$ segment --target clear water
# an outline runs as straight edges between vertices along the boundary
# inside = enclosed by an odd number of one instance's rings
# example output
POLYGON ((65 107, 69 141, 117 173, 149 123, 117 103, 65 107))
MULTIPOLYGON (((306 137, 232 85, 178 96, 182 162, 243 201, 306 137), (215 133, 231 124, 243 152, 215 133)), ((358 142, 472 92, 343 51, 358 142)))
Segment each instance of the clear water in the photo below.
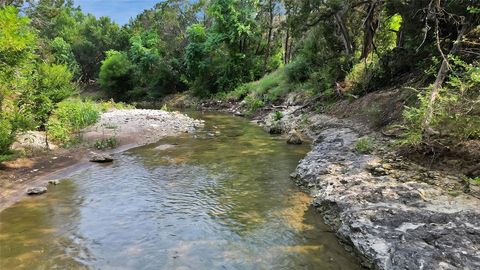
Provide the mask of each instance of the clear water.
POLYGON ((308 146, 287 145, 283 139, 266 134, 258 127, 243 119, 219 114, 195 115, 206 120, 206 127, 194 135, 190 134, 175 138, 167 138, 155 144, 133 149, 117 155, 114 164, 95 165, 50 188, 47 194, 36 197, 29 197, 0 213, 0 269, 360 269, 358 262, 339 245, 335 237, 322 222, 321 216, 309 206, 310 198, 299 190, 289 178, 299 160, 308 150, 308 146))

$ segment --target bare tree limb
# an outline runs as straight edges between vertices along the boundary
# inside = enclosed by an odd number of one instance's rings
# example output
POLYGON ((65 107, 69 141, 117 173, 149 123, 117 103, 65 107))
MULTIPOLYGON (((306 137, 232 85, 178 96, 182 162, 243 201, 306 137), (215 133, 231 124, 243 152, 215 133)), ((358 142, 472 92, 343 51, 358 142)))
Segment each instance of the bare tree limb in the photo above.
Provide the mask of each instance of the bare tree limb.
MULTIPOLYGON (((430 124, 432 120, 434 112, 434 105, 439 92, 445 79, 447 75, 449 70, 449 66, 448 62, 447 57, 444 57, 436 78, 431 90, 428 104, 426 113, 423 121, 422 126, 424 132, 429 133, 430 124)), ((462 39, 466 32, 469 27, 469 23, 464 23, 458 33, 457 38, 450 51, 449 55, 455 54, 460 48, 462 39)))

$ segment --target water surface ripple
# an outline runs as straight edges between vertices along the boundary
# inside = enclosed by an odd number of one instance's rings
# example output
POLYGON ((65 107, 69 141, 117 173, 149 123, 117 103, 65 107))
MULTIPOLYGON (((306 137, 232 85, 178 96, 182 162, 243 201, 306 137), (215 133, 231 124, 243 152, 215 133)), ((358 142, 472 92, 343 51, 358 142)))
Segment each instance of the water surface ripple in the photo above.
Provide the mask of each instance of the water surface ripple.
POLYGON ((156 144, 133 149, 117 155, 114 164, 93 166, 63 181, 43 196, 29 197, 0 213, 0 269, 270 269, 359 269, 356 259, 347 254, 321 220, 321 216, 308 206, 310 198, 298 190, 289 178, 298 161, 308 150, 308 146, 287 145, 280 137, 269 136, 258 127, 243 119, 219 114, 198 115, 206 120, 206 127, 194 135, 190 134, 175 138, 166 138, 156 144))

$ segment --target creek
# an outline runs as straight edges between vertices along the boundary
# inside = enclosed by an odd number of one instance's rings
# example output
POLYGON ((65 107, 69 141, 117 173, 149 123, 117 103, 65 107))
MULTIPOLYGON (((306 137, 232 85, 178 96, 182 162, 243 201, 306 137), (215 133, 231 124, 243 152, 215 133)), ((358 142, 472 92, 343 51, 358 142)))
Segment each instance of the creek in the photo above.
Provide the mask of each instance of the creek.
POLYGON ((165 138, 156 143, 128 150, 115 155, 113 164, 99 164, 75 173, 55 186, 50 186, 46 195, 27 197, 0 213, 0 269, 360 269, 358 261, 341 246, 335 236, 322 221, 322 217, 310 204, 311 198, 297 187, 289 177, 300 160, 309 150, 309 145, 288 145, 283 138, 265 133, 261 128, 244 119, 221 114, 207 114, 193 113, 192 117, 205 119, 205 127, 192 134, 165 138))

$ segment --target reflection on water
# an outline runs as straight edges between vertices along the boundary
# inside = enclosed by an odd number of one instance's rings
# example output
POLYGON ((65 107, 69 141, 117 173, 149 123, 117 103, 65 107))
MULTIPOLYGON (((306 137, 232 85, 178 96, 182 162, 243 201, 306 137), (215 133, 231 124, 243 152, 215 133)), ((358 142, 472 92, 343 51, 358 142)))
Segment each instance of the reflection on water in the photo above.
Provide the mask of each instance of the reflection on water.
POLYGON ((309 205, 310 199, 293 185, 288 176, 309 147, 287 145, 281 138, 270 136, 257 127, 242 119, 218 114, 200 116, 206 120, 206 128, 194 135, 165 139, 156 144, 137 148, 117 155, 114 164, 94 166, 52 187, 46 195, 29 198, 0 213, 0 269, 259 269, 359 269, 356 260, 346 253, 322 222, 321 218, 309 205))

